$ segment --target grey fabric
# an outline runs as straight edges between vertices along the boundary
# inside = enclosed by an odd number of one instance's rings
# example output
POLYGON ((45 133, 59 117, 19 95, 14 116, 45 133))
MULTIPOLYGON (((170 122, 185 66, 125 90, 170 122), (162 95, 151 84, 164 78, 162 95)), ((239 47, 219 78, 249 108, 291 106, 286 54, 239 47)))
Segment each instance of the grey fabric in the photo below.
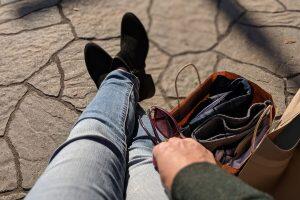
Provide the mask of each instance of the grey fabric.
POLYGON ((272 102, 267 101, 266 102, 253 104, 248 110, 246 116, 240 117, 241 118, 231 117, 226 115, 220 114, 214 116, 210 118, 195 130, 192 134, 192 138, 196 139, 200 143, 204 145, 207 148, 212 151, 221 146, 227 145, 239 141, 247 135, 253 132, 255 126, 257 122, 259 117, 267 106, 272 102))
POLYGON ((242 78, 238 78, 233 81, 228 80, 224 83, 223 81, 216 81, 212 87, 210 93, 210 97, 209 97, 199 104, 192 115, 193 116, 186 126, 181 130, 184 135, 189 136, 196 129, 213 116, 220 114, 228 113, 234 113, 239 114, 243 108, 249 106, 252 99, 252 91, 251 87, 246 79, 242 78))

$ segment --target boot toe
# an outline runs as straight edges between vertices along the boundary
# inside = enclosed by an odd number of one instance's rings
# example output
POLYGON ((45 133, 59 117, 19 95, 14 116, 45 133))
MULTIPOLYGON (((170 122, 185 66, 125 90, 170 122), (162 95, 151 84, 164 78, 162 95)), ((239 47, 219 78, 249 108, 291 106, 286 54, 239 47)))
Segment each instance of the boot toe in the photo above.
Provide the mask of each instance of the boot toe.
POLYGON ((94 43, 88 43, 85 47, 84 52, 84 56, 87 69, 91 77, 95 83, 98 88, 99 86, 99 80, 102 76, 103 75, 109 73, 111 70, 112 57, 104 50, 101 47, 94 43))

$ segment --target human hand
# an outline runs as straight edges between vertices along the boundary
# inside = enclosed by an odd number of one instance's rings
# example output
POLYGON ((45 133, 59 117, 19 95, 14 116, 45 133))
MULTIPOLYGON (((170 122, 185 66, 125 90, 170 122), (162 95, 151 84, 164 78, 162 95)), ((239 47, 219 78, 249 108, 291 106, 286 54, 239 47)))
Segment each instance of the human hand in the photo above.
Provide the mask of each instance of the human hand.
POLYGON ((166 187, 170 190, 174 179, 176 175, 180 170, 189 165, 193 163, 202 162, 207 162, 212 164, 216 164, 213 154, 203 146, 196 141, 190 138, 184 139, 174 138, 170 138, 167 142, 163 142, 153 148, 153 161, 157 168, 159 172, 162 181, 166 187))

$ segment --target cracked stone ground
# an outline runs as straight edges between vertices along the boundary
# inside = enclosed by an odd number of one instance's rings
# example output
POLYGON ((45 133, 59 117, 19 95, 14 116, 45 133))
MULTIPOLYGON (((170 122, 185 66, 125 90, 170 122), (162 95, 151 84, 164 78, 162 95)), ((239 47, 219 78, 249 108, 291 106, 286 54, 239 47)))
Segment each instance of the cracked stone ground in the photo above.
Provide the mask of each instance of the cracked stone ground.
MULTIPOLYGON (((300 81, 300 1, 292 0, 175 0, 171 1, 151 0, 64 0, 0 0, 0 108, 0 200, 21 199, 25 196, 44 169, 50 155, 56 147, 66 139, 72 124, 95 94, 96 90, 86 71, 83 59, 83 46, 90 41, 96 42, 114 56, 119 50, 119 28, 122 15, 127 11, 135 12, 145 25, 150 36, 150 50, 147 62, 147 71, 153 75, 157 88, 156 96, 142 103, 145 108, 155 104, 169 109, 176 105, 176 97, 174 87, 175 76, 180 67, 188 63, 193 63, 198 67, 202 81, 211 73, 218 70, 225 70, 237 73, 253 81, 272 94, 276 103, 278 119, 299 87, 300 81)), ((179 92, 181 98, 187 95, 197 83, 196 75, 193 71, 187 70, 179 77, 179 92)))

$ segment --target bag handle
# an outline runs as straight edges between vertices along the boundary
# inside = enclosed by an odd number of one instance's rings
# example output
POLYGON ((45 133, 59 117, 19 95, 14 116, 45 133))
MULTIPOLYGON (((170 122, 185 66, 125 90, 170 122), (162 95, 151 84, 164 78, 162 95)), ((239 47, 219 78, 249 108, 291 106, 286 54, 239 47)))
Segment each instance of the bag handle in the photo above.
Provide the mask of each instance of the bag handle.
POLYGON ((179 70, 175 79, 175 88, 177 100, 178 107, 180 103, 179 96, 179 94, 177 84, 178 78, 181 72, 188 67, 193 67, 195 69, 199 83, 200 84, 201 84, 201 80, 200 77, 199 72, 195 65, 191 63, 188 64, 184 66, 179 70))
POLYGON ((269 120, 270 120, 269 123, 271 128, 272 120, 273 120, 272 111, 273 106, 271 105, 269 105, 264 111, 259 118, 259 119, 256 125, 254 130, 253 135, 251 142, 251 154, 253 154, 255 150, 255 144, 257 136, 257 133, 260 126, 262 122, 264 117, 265 117, 268 113, 270 117, 269 120))

